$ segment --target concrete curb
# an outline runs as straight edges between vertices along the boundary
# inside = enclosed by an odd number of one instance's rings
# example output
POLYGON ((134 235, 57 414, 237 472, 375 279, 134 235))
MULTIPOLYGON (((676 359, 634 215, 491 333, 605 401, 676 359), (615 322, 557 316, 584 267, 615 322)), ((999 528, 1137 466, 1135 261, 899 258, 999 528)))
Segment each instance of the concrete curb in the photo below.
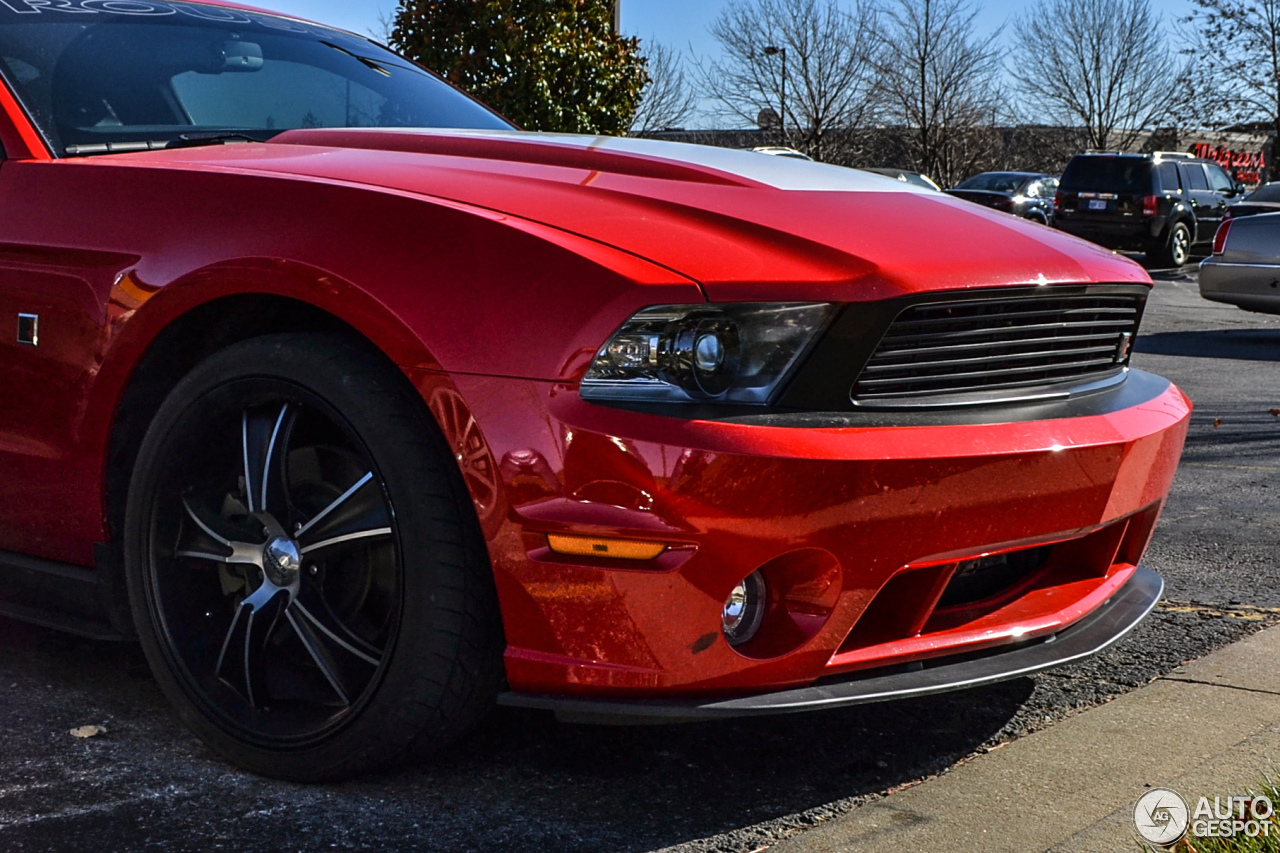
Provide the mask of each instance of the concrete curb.
POLYGON ((1131 816, 1134 803, 1148 787, 1169 787, 1187 797, 1243 794, 1280 765, 1280 627, 1273 627, 1184 666, 1148 686, 976 758, 947 773, 771 846, 770 853, 831 853, 944 850, 954 853, 1126 851, 1138 850, 1131 816))

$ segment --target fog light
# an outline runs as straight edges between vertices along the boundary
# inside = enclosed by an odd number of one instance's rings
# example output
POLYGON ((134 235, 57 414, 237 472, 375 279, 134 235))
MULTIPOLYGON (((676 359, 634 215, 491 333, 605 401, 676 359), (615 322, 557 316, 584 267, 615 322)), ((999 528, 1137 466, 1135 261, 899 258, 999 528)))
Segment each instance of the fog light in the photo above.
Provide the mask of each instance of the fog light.
POLYGON ((723 608, 722 619, 723 633, 732 647, 746 643, 756 635, 763 618, 766 600, 765 582, 758 571, 751 574, 736 586, 730 594, 723 608))

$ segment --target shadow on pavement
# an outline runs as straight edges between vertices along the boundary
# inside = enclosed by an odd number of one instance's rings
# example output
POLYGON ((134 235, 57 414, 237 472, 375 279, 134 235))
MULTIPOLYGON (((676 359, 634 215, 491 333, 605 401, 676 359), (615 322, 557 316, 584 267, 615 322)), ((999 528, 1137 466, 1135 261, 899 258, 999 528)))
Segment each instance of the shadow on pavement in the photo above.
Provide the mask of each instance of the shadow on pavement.
POLYGON ((1141 353, 1208 358, 1260 361, 1280 361, 1280 329, 1234 329, 1226 330, 1181 331, 1139 335, 1135 343, 1135 350, 1141 353))
POLYGON ((298 786, 242 774, 217 761, 173 719, 136 646, 98 643, 0 620, 0 725, 6 733, 0 769, 0 849, 65 850, 97 838, 118 851, 158 847, 183 851, 197 837, 203 850, 358 849, 477 851, 515 849, 645 851, 785 818, 798 824, 841 809, 840 802, 877 793, 943 770, 981 746, 1013 719, 1034 688, 1030 678, 961 693, 895 703, 758 720, 668 726, 611 728, 560 724, 544 713, 501 710, 468 739, 421 767, 337 785, 298 786), (104 721, 109 734, 88 742, 67 736, 69 727, 104 721))

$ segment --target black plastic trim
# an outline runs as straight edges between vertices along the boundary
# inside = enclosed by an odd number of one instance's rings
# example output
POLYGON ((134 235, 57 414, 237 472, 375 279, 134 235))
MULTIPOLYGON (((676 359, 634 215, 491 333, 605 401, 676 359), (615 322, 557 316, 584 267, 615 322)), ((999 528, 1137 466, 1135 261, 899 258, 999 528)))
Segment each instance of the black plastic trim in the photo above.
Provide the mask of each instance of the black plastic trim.
POLYGON ((804 712, 929 695, 975 687, 1026 676, 1095 655, 1125 636, 1151 612, 1163 594, 1164 582, 1155 572, 1141 568, 1113 597, 1068 628, 1051 637, 987 654, 934 659, 912 669, 880 674, 862 672, 825 678, 813 686, 739 697, 677 700, 611 700, 509 692, 499 695, 500 705, 555 711, 562 720, 606 724, 665 723, 804 712))
POLYGON ((770 407, 681 404, 608 403, 611 407, 686 420, 698 420, 775 427, 804 428, 854 428, 949 425, 973 425, 1040 421, 1110 414, 1148 402, 1165 393, 1171 383, 1166 378, 1129 368, 1125 381, 1110 387, 1057 399, 1004 403, 999 405, 903 410, 801 411, 770 407))
POLYGON ((0 615, 100 640, 126 640, 133 639, 112 625, 110 601, 114 598, 112 589, 103 583, 106 572, 9 552, 0 552, 0 615))

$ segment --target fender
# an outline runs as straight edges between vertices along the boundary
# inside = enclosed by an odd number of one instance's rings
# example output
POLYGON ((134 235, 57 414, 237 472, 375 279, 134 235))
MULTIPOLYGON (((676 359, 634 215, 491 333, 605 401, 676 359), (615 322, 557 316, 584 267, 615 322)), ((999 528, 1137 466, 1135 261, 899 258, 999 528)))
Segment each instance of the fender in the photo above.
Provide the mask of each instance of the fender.
POLYGON ((105 454, 125 388, 139 361, 164 329, 193 310, 228 296, 269 294, 310 305, 355 329, 402 368, 433 372, 469 364, 476 373, 569 381, 585 370, 597 347, 629 316, 647 305, 706 301, 700 286, 684 276, 598 242, 543 225, 453 202, 318 179, 149 168, 123 156, 80 160, 9 162, 0 171, 0 192, 13 214, 0 219, 5 245, 10 246, 9 278, 35 301, 57 298, 59 281, 74 285, 78 299, 49 330, 59 340, 65 381, 24 419, 31 434, 48 435, 42 425, 61 424, 38 458, 24 462, 25 475, 60 484, 58 514, 22 511, 13 528, 26 533, 9 547, 40 557, 89 565, 94 543, 105 541, 105 454), (533 306, 557 295, 566 309, 535 324, 527 321, 533 306), (69 250, 77 244, 96 247, 90 252, 69 250))

